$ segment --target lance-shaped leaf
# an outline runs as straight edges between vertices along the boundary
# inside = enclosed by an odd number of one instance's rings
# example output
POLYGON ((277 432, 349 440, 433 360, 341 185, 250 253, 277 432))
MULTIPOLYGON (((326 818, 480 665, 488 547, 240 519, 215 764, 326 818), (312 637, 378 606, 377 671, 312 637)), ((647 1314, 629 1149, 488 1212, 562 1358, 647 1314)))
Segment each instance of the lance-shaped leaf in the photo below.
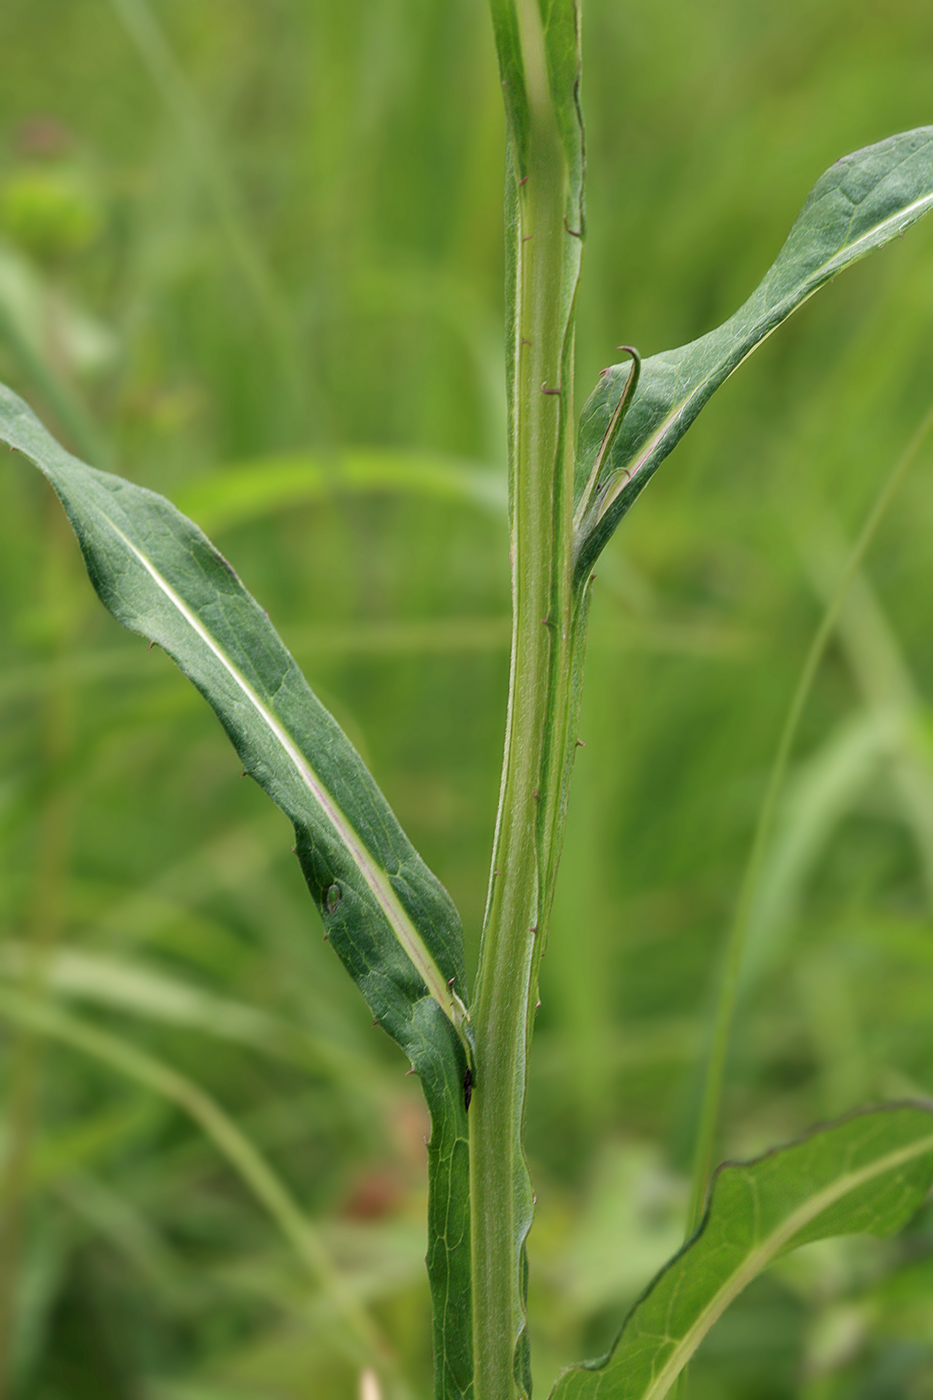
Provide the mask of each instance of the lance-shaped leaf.
POLYGON ((933 127, 924 127, 889 138, 841 159, 816 182, 775 263, 748 301, 722 326, 685 346, 644 359, 636 388, 624 413, 614 414, 631 374, 628 363, 605 370, 581 414, 575 484, 577 580, 583 579, 626 511, 718 387, 787 316, 838 272, 903 231, 933 207, 933 127))
POLYGON ((438 1310, 454 1317, 439 1364, 452 1373, 445 1395, 466 1392, 471 1374, 467 1135, 463 1085, 470 1054, 465 1022, 462 930, 450 897, 417 854, 353 746, 315 696, 265 614, 202 531, 161 496, 86 465, 67 453, 45 430, 22 400, 0 385, 0 439, 29 456, 55 488, 78 538, 92 583, 105 605, 121 623, 155 642, 174 659, 216 711, 244 767, 294 823, 300 864, 331 942, 362 991, 377 1020, 400 1045, 420 1075, 432 1116, 429 1268, 438 1310))
POLYGON ((864 1112, 813 1133, 805 1139, 746 1164, 727 1164, 716 1174, 706 1215, 696 1235, 659 1275, 633 1309, 608 1357, 566 1370, 552 1391, 552 1400, 663 1400, 705 1336, 735 1297, 777 1257, 803 1244, 841 1234, 864 1233, 888 1236, 901 1228, 921 1204, 933 1177, 933 1111, 921 1105, 894 1105, 864 1112))

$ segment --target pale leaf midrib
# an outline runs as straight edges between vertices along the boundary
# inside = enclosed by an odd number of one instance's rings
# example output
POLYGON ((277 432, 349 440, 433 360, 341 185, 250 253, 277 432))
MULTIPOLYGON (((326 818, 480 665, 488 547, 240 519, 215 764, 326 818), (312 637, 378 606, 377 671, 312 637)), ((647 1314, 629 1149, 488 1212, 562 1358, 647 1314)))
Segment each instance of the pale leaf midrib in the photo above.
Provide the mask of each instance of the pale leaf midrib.
POLYGON ((347 817, 333 799, 290 735, 194 613, 153 563, 116 524, 108 514, 102 513, 111 529, 152 578, 156 585, 227 671, 280 746, 353 861, 383 912, 398 941, 423 980, 430 993, 455 1025, 454 1006, 447 983, 391 886, 387 873, 372 855, 347 817))
POLYGON ((916 1142, 877 1160, 858 1171, 839 1177, 792 1213, 754 1250, 747 1255, 743 1263, 719 1289, 678 1343, 662 1369, 638 1400, 662 1400, 708 1331, 734 1299, 802 1228, 846 1195, 875 1178, 884 1174, 933 1150, 933 1133, 916 1142))

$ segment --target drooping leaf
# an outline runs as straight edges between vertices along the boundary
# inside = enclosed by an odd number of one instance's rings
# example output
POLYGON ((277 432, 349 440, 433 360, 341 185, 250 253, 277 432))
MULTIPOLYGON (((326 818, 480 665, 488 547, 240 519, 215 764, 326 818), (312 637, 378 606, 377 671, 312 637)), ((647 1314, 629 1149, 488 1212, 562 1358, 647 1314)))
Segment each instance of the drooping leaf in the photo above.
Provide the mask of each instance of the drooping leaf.
POLYGON ((726 1164, 715 1176, 707 1212, 696 1235, 656 1278, 629 1316, 609 1356, 568 1369, 557 1381, 551 1400, 663 1400, 704 1337, 736 1296, 777 1257, 803 1244, 841 1234, 866 1233, 889 1236, 901 1228, 920 1205, 933 1179, 933 1110, 911 1104, 876 1108, 816 1131, 805 1139, 746 1164, 726 1164))
POLYGON ((581 414, 575 484, 576 578, 582 581, 624 514, 719 386, 764 339, 803 302, 841 270, 892 239, 933 208, 933 127, 924 127, 889 138, 842 158, 816 182, 772 268, 742 307, 723 325, 685 346, 643 360, 638 385, 624 414, 611 421, 630 374, 629 364, 614 365, 604 372, 581 414))
POLYGON ((449 1395, 465 1393, 470 1381, 469 1234, 466 1122, 463 1086, 470 1051, 465 1026, 462 930, 450 897, 416 853, 353 746, 315 696, 265 614, 202 531, 161 496, 86 465, 67 453, 45 430, 22 399, 0 385, 0 438, 32 459, 54 487, 76 532, 94 588, 115 618, 166 650, 214 708, 245 768, 294 823, 299 861, 329 938, 385 1030, 398 1042, 419 1074, 432 1116, 429 1268, 438 1312, 448 1314, 447 1349, 437 1363, 451 1372, 449 1395))

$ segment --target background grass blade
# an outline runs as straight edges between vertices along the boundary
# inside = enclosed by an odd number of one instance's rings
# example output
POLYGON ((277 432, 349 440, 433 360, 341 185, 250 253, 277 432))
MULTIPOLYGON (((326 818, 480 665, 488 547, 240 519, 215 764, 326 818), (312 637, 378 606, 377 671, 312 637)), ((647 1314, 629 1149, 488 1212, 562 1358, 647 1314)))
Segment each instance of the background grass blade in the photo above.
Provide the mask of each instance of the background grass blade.
MULTIPOLYGON (((227 1041, 328 1076, 351 1091, 364 1086, 374 1101, 388 1088, 388 1076, 381 1074, 377 1065, 343 1045, 337 1046, 306 1028, 271 1016, 244 1002, 218 996, 187 980, 141 961, 67 948, 47 953, 43 960, 43 984, 46 995, 103 1006, 140 1020, 185 1027, 210 1037, 227 1041)), ((16 986, 28 983, 28 949, 8 941, 0 951, 0 977, 16 986)))
POLYGON ((294 331, 271 273, 244 220, 235 190, 229 179, 199 102, 187 81, 147 0, 111 0, 111 7, 127 31, 175 123, 179 134, 194 160, 217 215, 217 219, 255 305, 279 369, 297 407, 301 403, 305 384, 300 373, 294 331))
POLYGON ((775 1259, 800 1245, 840 1234, 863 1233, 888 1235, 900 1230, 920 1205, 933 1177, 933 1112, 922 1106, 898 1105, 866 1112, 818 1131, 803 1140, 746 1164, 728 1164, 718 1171, 707 1212, 697 1234, 656 1279, 629 1316, 609 1357, 566 1371, 554 1388, 551 1400, 663 1400, 711 1327, 736 1296, 775 1259))
POLYGON ((687 345, 645 359, 631 405, 619 423, 611 420, 631 371, 628 363, 606 369, 582 412, 576 474, 577 507, 581 514, 577 538, 577 579, 583 580, 620 520, 657 468, 685 433, 716 389, 795 309, 844 268, 895 237, 933 208, 933 127, 923 127, 890 138, 840 159, 816 182, 776 261, 750 298, 723 325, 687 345), (588 488, 594 464, 602 451, 603 461, 597 480, 588 488), (604 442, 611 427, 614 437, 604 442))
POLYGON ((216 529, 253 520, 284 508, 305 505, 341 495, 411 494, 441 501, 463 502, 505 518, 507 500, 505 478, 487 468, 424 453, 371 449, 346 449, 332 459, 307 453, 282 455, 235 465, 183 488, 178 505, 205 528, 216 529))
POLYGON ((706 1198, 707 1186, 713 1163, 727 1059, 742 973, 755 894, 793 744, 820 665, 850 585, 898 489, 933 426, 933 413, 927 413, 884 481, 839 577, 806 655, 781 731, 767 784, 762 799, 727 941, 714 1015, 694 1155, 694 1176, 690 1223, 694 1226, 699 1220, 706 1198))
POLYGON ((386 1354, 385 1344, 370 1320, 345 1291, 328 1253, 288 1190, 249 1139, 221 1107, 195 1083, 123 1039, 81 1022, 35 998, 7 991, 0 993, 0 1016, 61 1041, 108 1064, 112 1068, 174 1102, 195 1121, 234 1168, 278 1226, 282 1234, 312 1278, 329 1293, 347 1323, 357 1351, 362 1341, 365 1354, 386 1354))

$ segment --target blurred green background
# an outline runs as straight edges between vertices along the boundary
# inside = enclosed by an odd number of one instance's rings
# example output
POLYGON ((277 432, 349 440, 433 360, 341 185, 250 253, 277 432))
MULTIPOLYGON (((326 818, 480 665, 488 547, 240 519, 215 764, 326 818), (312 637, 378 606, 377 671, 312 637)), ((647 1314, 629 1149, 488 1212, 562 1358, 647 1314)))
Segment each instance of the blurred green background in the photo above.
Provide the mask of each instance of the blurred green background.
MULTIPOLYGON (((475 967, 504 723, 508 625, 501 330, 503 117, 483 0, 3 0, 0 16, 0 372, 79 454, 170 495, 215 536, 366 758, 415 843, 459 903, 475 967)), ((346 1310, 362 1304, 390 1343, 398 1372, 389 1394, 426 1400, 430 1390, 428 1296, 423 1276, 426 1124, 416 1084, 322 939, 280 816, 240 771, 213 715, 163 656, 112 623, 95 601, 70 534, 39 476, 12 456, 0 463, 0 844, 2 1100, 0 1215, 0 1400, 350 1400, 361 1381, 346 1310), (314 1235, 311 1270, 263 1203, 267 1172, 290 1193, 314 1235)), ((933 226, 925 224, 810 302, 719 395, 619 532, 598 570, 580 753, 534 1048, 527 1137, 537 1194, 530 1307, 538 1394, 563 1364, 606 1347, 625 1308, 681 1239, 697 1071, 717 965, 780 724, 827 595, 879 485, 933 401, 933 226)), ((898 495, 847 605, 805 717, 753 918, 753 968, 730 1067, 725 1151, 747 1156, 858 1103, 933 1090, 933 811, 931 561, 933 448, 927 447, 898 495)), ((579 403, 623 339, 650 353, 695 337, 731 313, 767 268, 815 177, 843 152, 932 119, 933 9, 909 0, 790 0, 785 4, 586 1, 584 31, 590 225, 579 314, 579 403)), ((913 1400, 933 1396, 933 1211, 895 1242, 852 1240, 807 1249, 752 1288, 715 1330, 691 1372, 691 1400, 913 1400)))

